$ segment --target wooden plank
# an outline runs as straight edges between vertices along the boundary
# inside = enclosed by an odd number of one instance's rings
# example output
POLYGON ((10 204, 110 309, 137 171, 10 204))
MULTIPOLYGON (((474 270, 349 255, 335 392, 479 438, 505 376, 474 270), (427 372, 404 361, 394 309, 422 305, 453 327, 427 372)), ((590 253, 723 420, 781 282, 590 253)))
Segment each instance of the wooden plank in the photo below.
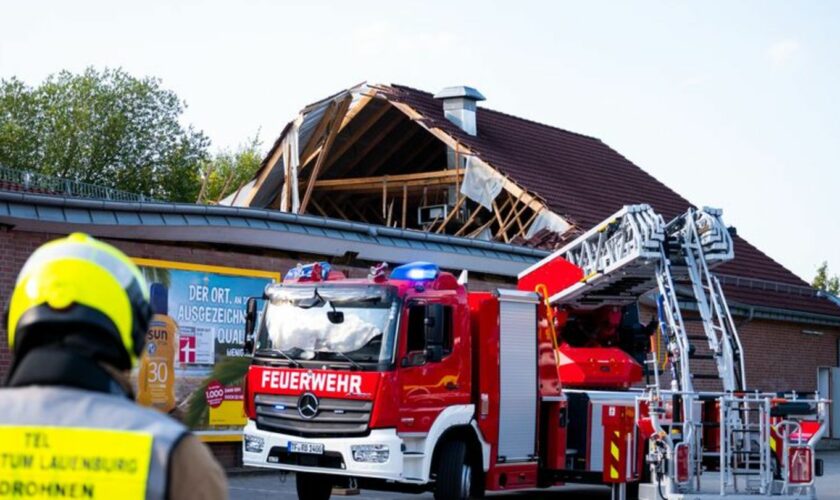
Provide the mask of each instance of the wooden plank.
POLYGON ((516 208, 519 204, 521 200, 521 196, 514 199, 514 198, 511 194, 506 192, 507 194, 507 202, 513 201, 512 207, 510 212, 505 216, 503 224, 499 227, 505 227, 510 220, 512 218, 516 208))
POLYGON ((352 133, 349 133, 340 143, 336 145, 333 154, 333 158, 324 166, 327 168, 339 158, 351 147, 355 144, 357 140, 375 125, 391 108, 387 102, 384 102, 381 107, 375 110, 362 122, 358 123, 352 133))
POLYGON ((403 185, 402 213, 401 228, 406 229, 407 214, 408 202, 408 187, 405 185, 403 185))
POLYGON ((387 215, 387 184, 388 180, 387 175, 381 179, 382 193, 382 216, 384 220, 387 215))
POLYGON ((299 148, 303 146, 303 150, 299 149, 300 160, 299 165, 299 171, 306 165, 306 161, 313 157, 317 150, 321 150, 321 141, 328 129, 331 125, 336 114, 339 108, 339 103, 333 99, 310 136, 307 144, 303 145, 299 144, 299 148), (307 159, 305 162, 303 159, 307 159))
POLYGON ((496 236, 497 239, 500 234, 504 234, 510 226, 521 214, 526 209, 530 207, 526 204, 523 204, 520 209, 516 209, 515 206, 511 209, 513 211, 513 215, 504 227, 500 229, 496 236))
POLYGON ((282 155, 282 141, 275 150, 265 167, 259 175, 254 185, 246 196, 243 206, 250 206, 253 200, 269 173, 282 155))
POLYGON ((479 211, 484 207, 481 205, 477 205, 475 209, 470 216, 466 222, 453 236, 460 236, 469 226, 475 219, 479 211))
POLYGON ((348 191, 364 189, 381 189, 383 181, 387 178, 387 182, 396 185, 420 186, 443 185, 450 185, 456 183, 463 175, 463 170, 441 170, 429 172, 421 172, 409 174, 335 179, 331 179, 316 181, 314 185, 315 189, 321 190, 348 191))
POLYGON ((388 227, 391 227, 392 223, 393 210, 394 206, 394 199, 392 199, 388 205, 387 216, 385 225, 388 227))
POLYGON ((305 213, 308 203, 313 191, 315 182, 324 162, 324 159, 328 156, 333 143, 339 131, 338 120, 343 120, 351 102, 349 95, 338 107, 332 118, 329 131, 315 165, 310 175, 305 193, 299 208, 299 213, 305 213))
POLYGON ((451 220, 457 213, 464 202, 466 198, 465 196, 459 194, 458 199, 452 210, 447 216, 437 230, 436 233, 440 233, 444 231, 447 225, 451 220))
MULTIPOLYGON (((356 104, 348 109, 342 119, 338 131, 339 134, 348 124, 354 118, 366 108, 376 94, 376 92, 368 92, 361 95, 356 104)), ((318 145, 316 141, 310 140, 310 144, 308 144, 306 149, 301 155, 300 170, 305 169, 315 156, 319 154, 322 150, 322 146, 318 145), (319 146, 315 149, 313 149, 314 146, 319 146)), ((353 94, 351 93, 345 98, 349 100, 348 106, 352 105, 353 94)), ((327 117, 326 112, 319 126, 324 123, 327 117)), ((323 130, 314 131, 323 135, 323 130)), ((315 138, 315 132, 310 137, 315 138)))
POLYGON ((495 221, 491 217, 491 219, 487 221, 487 222, 476 229, 468 235, 468 237, 473 238, 477 237, 479 235, 495 221))
POLYGON ((519 232, 516 235, 516 237, 522 237, 524 238, 527 232, 527 228, 531 225, 536 218, 541 212, 534 211, 533 213, 526 222, 521 228, 519 232))
MULTIPOLYGON (((503 222, 501 214, 497 204, 494 199, 491 203, 495 217, 499 224, 499 228, 503 227, 503 222)), ((505 242, 510 242, 505 232, 502 232, 502 236, 505 242)))
MULTIPOLYGON (((281 148, 279 143, 277 149, 273 152, 271 157, 264 168, 247 197, 246 206, 250 205, 273 166, 281 156, 281 148)), ((300 158, 307 158, 299 163, 299 171, 303 169, 314 156, 317 151, 309 152, 309 145, 316 145, 319 141, 319 133, 317 129, 310 137, 309 144, 306 145, 304 151, 300 153, 300 158)), ((363 102, 364 96, 355 109, 359 111, 370 102, 369 99, 363 102)), ((345 115, 345 120, 343 120, 339 132, 350 121, 345 115)), ((318 129, 325 121, 326 113, 319 124, 318 129)), ((352 102, 352 94, 346 97, 352 102)), ((330 104, 331 108, 335 102, 330 104)), ((375 93, 366 95, 374 95, 375 93)))

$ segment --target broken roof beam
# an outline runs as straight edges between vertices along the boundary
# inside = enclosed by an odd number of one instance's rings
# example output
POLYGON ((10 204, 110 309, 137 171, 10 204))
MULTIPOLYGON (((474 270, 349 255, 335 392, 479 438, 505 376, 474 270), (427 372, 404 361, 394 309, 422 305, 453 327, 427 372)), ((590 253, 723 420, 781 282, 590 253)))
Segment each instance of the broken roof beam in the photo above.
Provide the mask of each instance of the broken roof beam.
MULTIPOLYGON (((351 147, 356 144, 357 140, 383 117, 390 108, 387 102, 381 101, 375 101, 383 103, 378 108, 373 111, 366 117, 356 124, 352 132, 348 132, 347 137, 342 137, 334 146, 332 153, 326 156, 325 163, 322 168, 327 169, 351 147)), ((358 108, 362 104, 358 104, 348 111, 339 129, 339 133, 349 124, 351 120, 360 114, 363 109, 358 108)), ((302 169, 314 159, 315 155, 320 153, 320 148, 309 154, 302 156, 304 159, 301 168, 302 169)), ((369 96, 364 106, 373 101, 369 96)))
POLYGON ((305 213, 309 201, 311 197, 315 182, 321 169, 326 157, 328 157, 330 151, 333 143, 340 129, 340 123, 344 118, 348 110, 351 103, 351 97, 349 96, 340 103, 336 105, 337 107, 330 120, 330 124, 323 144, 319 151, 321 151, 309 177, 309 181, 304 195, 299 208, 299 213, 305 213))
POLYGON ((463 178, 463 169, 448 169, 439 171, 394 175, 366 177, 321 180, 314 182, 314 189, 321 191, 352 191, 377 192, 382 190, 384 183, 396 187, 419 188, 437 186, 452 187, 463 178))
MULTIPOLYGON (((477 161, 494 170, 499 171, 492 166, 473 153, 470 149, 439 128, 428 126, 424 121, 425 117, 407 104, 391 100, 390 103, 413 121, 417 123, 434 135, 452 149, 459 148, 461 154, 471 156, 477 161)), ((534 196, 506 177, 505 176, 503 187, 515 197, 522 195, 522 199, 528 206, 534 210, 538 210, 544 207, 544 203, 534 196)))

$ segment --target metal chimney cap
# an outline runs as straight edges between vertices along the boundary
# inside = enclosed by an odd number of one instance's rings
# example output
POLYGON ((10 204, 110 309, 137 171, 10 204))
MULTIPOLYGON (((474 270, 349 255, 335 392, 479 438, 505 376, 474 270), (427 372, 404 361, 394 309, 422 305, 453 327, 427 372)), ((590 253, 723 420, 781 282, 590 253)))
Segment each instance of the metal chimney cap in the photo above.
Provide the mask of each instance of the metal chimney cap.
POLYGON ((463 98, 477 101, 483 101, 487 99, 476 89, 468 86, 454 86, 450 87, 446 87, 433 96, 436 99, 463 98))

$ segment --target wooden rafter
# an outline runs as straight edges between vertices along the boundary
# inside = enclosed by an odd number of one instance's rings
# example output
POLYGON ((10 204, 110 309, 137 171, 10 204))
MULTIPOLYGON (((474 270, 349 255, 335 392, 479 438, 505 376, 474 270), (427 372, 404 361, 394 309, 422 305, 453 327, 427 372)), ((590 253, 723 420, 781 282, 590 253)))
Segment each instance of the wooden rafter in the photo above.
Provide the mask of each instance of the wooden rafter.
POLYGON ((402 211, 401 218, 401 228, 404 229, 406 228, 407 219, 408 199, 408 187, 405 185, 403 185, 402 211))
MULTIPOLYGON (((503 221, 500 210, 494 199, 491 203, 495 217, 499 224, 499 228, 503 227, 503 221)), ((502 231, 501 234, 505 242, 509 242, 506 232, 502 231)))
MULTIPOLYGON (((354 149, 349 156, 348 161, 340 165, 338 170, 334 166, 332 170, 333 176, 340 176, 352 171, 368 156, 375 147, 380 145, 383 140, 388 140, 395 130, 406 124, 405 118, 397 114, 393 114, 392 118, 380 127, 377 127, 374 134, 364 143, 357 144, 358 150, 354 149)), ((339 157, 333 155, 337 162, 339 157)))
POLYGON ((515 205, 511 209, 512 216, 509 219, 505 225, 500 228, 496 236, 497 239, 501 235, 506 233, 509 228, 529 206, 527 204, 523 204, 518 210, 515 205))
POLYGON ((453 208, 438 228, 436 233, 442 233, 445 228, 460 209, 462 205, 467 198, 459 193, 458 199, 456 203, 453 208))
POLYGON ((419 188, 440 185, 451 186, 463 177, 463 170, 456 170, 452 169, 439 171, 394 175, 353 178, 331 179, 319 180, 314 183, 314 188, 320 191, 345 191, 368 192, 377 192, 383 189, 383 183, 398 187, 419 188))
POLYGON ((473 211, 468 219, 465 223, 455 234, 455 236, 460 236, 472 223, 476 217, 483 207, 482 205, 478 205, 473 211))
POLYGON ((323 168, 328 169, 351 147, 356 144, 359 138, 372 127, 386 114, 390 107, 386 102, 381 107, 375 110, 361 122, 357 124, 352 132, 348 133, 347 137, 342 137, 341 141, 334 145, 333 151, 325 161, 323 168))
POLYGON ((340 129, 339 122, 343 119, 349 108, 352 99, 348 96, 344 101, 337 105, 337 109, 333 114, 329 128, 320 153, 310 175, 306 190, 300 205, 299 213, 305 213, 309 201, 314 187, 314 184, 325 160, 328 156, 333 143, 340 129))
POLYGON ((408 131, 395 140, 390 142, 384 152, 376 160, 366 163, 365 164, 365 175, 371 175, 375 173, 402 147, 408 142, 418 133, 422 131, 422 129, 418 127, 411 127, 408 131))
POLYGON ((336 101, 332 101, 310 136, 307 144, 303 145, 304 147, 299 153, 301 161, 298 163, 301 169, 307 162, 303 159, 308 159, 315 156, 316 152, 321 150, 321 146, 325 135, 329 130, 333 122, 340 104, 336 101))

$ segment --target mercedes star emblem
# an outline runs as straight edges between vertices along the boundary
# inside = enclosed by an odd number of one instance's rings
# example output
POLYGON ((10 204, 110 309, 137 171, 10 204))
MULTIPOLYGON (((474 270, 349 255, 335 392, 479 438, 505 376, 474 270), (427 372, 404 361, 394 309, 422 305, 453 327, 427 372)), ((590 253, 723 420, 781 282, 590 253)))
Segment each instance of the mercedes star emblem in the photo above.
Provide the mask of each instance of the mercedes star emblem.
POLYGON ((312 419, 317 415, 319 406, 319 400, 314 394, 307 392, 300 396, 298 403, 298 412, 303 419, 312 419))

